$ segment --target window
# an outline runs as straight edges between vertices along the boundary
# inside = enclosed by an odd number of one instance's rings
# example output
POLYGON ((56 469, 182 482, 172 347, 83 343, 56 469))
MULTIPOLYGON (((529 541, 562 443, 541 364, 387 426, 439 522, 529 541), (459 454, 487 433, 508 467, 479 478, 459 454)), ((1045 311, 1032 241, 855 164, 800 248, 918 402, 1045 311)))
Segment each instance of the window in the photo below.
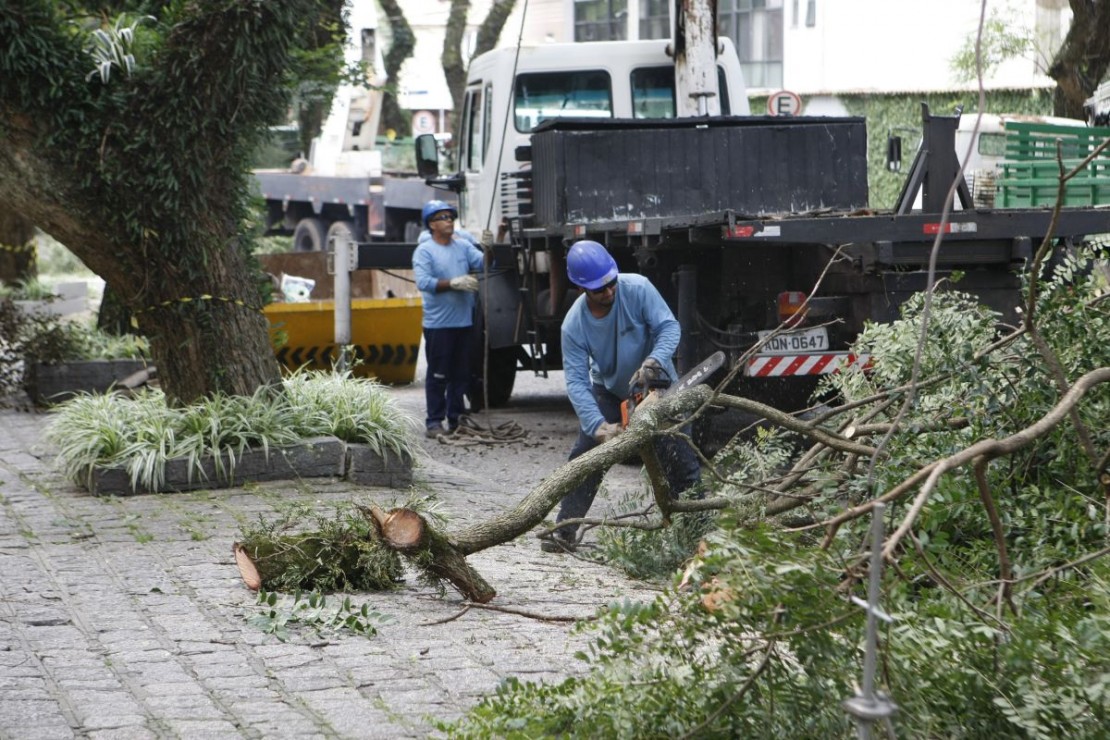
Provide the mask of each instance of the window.
POLYGON ((574 0, 574 41, 583 41, 623 40, 627 38, 627 0, 574 0))
POLYGON ((1004 157, 1006 152, 1006 137, 1005 133, 1000 133, 988 132, 986 133, 980 133, 979 141, 977 147, 978 153, 989 156, 1004 157))
MULTIPOLYGON (((664 118, 674 118, 676 109, 675 92, 675 71, 673 65, 638 68, 633 70, 630 77, 633 117, 639 119, 664 118)), ((721 115, 730 115, 730 106, 723 68, 718 67, 718 82, 721 98, 721 115)))
POLYGON ((730 37, 736 45, 748 87, 777 88, 782 87, 783 63, 783 0, 719 0, 719 32, 730 37))
POLYGON ((561 117, 612 117, 612 96, 610 80, 608 73, 599 70, 587 71, 521 74, 516 79, 514 102, 514 118, 516 129, 521 132, 528 132, 544 120, 561 117))
POLYGON ((482 147, 484 152, 488 152, 490 143, 492 123, 492 83, 486 83, 484 90, 483 133, 484 131, 482 147))
POLYGON ((669 39, 671 35, 669 12, 670 0, 638 0, 640 12, 639 39, 669 39))
POLYGON ((466 91, 464 102, 464 121, 462 163, 463 169, 470 172, 477 172, 481 170, 484 155, 483 146, 486 139, 484 134, 482 122, 483 102, 483 91, 476 86, 466 91))

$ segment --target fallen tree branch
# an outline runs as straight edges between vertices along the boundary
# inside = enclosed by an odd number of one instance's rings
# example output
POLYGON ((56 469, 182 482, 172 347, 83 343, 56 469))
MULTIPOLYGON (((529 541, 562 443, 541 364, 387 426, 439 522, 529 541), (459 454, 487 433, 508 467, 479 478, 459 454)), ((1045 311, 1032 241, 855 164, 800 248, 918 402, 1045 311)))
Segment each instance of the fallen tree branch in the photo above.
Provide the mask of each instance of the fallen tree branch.
POLYGON ((1110 368, 1098 368, 1080 377, 1053 409, 1032 425, 1002 440, 983 440, 949 457, 934 463, 928 477, 900 525, 885 543, 883 553, 887 560, 891 558, 900 541, 914 524, 941 475, 948 471, 965 465, 981 456, 988 460, 1020 450, 1046 434, 1058 425, 1091 387, 1110 380, 1110 368))

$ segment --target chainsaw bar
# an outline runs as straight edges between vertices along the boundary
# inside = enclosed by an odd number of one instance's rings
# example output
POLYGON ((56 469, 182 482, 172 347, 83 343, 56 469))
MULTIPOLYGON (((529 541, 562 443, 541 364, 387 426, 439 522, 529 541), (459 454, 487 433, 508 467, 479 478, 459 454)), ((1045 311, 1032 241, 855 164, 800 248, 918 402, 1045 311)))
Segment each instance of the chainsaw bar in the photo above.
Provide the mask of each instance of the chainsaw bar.
POLYGON ((706 381, 713 373, 724 365, 726 357, 724 351, 717 351, 685 374, 669 387, 659 392, 661 397, 668 396, 700 384, 706 381))

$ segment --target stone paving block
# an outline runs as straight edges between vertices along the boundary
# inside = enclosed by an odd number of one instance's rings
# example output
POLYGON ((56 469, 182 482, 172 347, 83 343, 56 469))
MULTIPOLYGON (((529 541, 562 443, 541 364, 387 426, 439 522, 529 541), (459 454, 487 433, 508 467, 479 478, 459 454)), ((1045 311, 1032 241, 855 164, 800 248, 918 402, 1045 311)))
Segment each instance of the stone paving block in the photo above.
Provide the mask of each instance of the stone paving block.
POLYGON ((179 736, 191 740, 225 740, 232 737, 239 737, 240 733, 236 725, 227 720, 182 720, 172 719, 164 721, 170 730, 179 736))
POLYGON ((143 727, 134 727, 100 730, 88 733, 86 737, 90 740, 154 740, 160 736, 144 725, 143 727))
MULTIPOLYGON (((395 618, 372 639, 341 633, 320 637, 296 627, 285 644, 246 623, 257 597, 242 586, 229 550, 243 524, 271 518, 285 502, 303 503, 319 511, 367 494, 366 483, 330 476, 277 481, 217 491, 197 490, 166 496, 92 496, 75 488, 49 467, 50 451, 40 444, 42 420, 0 411, 0 472, 3 481, 0 540, 13 543, 0 551, 0 640, 14 649, 0 652, 0 679, 45 679, 53 697, 41 703, 37 726, 61 731, 60 737, 147 738, 424 738, 433 732, 428 718, 458 718, 509 673, 554 680, 583 671, 570 656, 587 641, 570 635, 571 625, 539 623, 507 615, 473 610, 446 624, 428 624, 458 614, 461 601, 451 592, 445 598, 411 576, 397 591, 365 597, 374 608, 395 618), (48 622, 31 627, 18 619, 25 614, 48 622)), ((649 592, 603 566, 544 557, 533 539, 476 554, 469 560, 499 591, 498 604, 529 611, 587 616, 614 599, 649 592)), ((475 475, 464 469, 476 458, 512 455, 512 450, 457 449, 421 440, 429 465, 421 458, 417 483, 437 491, 454 528, 516 505, 529 486, 504 483, 547 473, 506 460, 504 476, 475 475)), ((25 708, 6 703, 0 688, 0 729, 13 717, 28 718, 25 708)), ((410 392, 414 412, 423 414, 422 388, 410 392)), ((573 415, 568 416, 566 444, 573 443, 573 415)))

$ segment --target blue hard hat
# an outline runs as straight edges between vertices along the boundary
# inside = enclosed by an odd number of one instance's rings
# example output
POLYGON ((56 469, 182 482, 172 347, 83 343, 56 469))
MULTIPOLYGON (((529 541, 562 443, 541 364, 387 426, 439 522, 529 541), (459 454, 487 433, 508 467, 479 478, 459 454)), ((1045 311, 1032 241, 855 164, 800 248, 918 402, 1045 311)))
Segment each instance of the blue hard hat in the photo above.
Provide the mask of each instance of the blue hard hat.
POLYGON ((458 211, 453 205, 441 200, 432 200, 425 204, 422 210, 422 220, 425 227, 428 227, 428 223, 431 216, 443 211, 449 211, 457 220, 458 216, 458 211))
POLYGON ((617 277, 619 273, 615 260, 599 242, 587 240, 576 242, 570 249, 567 258, 567 273, 571 282, 580 287, 590 290, 597 290, 617 277))

